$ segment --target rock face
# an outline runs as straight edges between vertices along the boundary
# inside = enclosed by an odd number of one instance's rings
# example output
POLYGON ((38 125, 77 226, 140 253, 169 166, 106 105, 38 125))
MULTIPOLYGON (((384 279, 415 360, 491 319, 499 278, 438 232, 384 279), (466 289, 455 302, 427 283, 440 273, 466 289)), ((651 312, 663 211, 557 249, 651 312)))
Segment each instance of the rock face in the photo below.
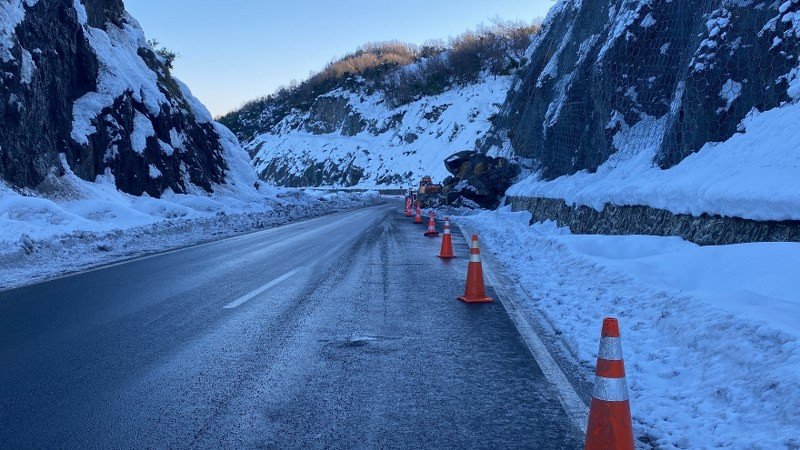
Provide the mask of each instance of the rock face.
POLYGON ((125 12, 122 0, 4 0, 0 10, 0 178, 15 187, 35 189, 50 175, 59 176, 70 170, 87 181, 94 181, 99 175, 112 175, 119 190, 136 195, 144 193, 158 197, 167 189, 181 194, 198 188, 210 192, 218 184, 252 184, 256 178, 249 174, 244 153, 233 135, 211 119, 210 115, 181 82, 172 77, 163 60, 150 48, 138 23, 125 12))
POLYGON ((477 206, 488 209, 494 209, 499 206, 501 198, 520 172, 519 166, 504 158, 496 158, 472 151, 464 151, 453 155, 445 161, 446 168, 453 175, 445 179, 442 194, 447 205, 459 206, 477 206))
POLYGON ((327 65, 324 69, 305 80, 253 101, 220 118, 245 144, 262 179, 283 186, 320 186, 393 189, 417 185, 423 176, 430 175, 439 184, 448 174, 442 163, 446 157, 460 150, 474 148, 482 142, 507 94, 513 76, 524 62, 524 55, 539 27, 535 24, 499 24, 452 38, 447 45, 432 44, 420 46, 397 43, 368 44, 327 65))
POLYGON ((395 188, 417 185, 423 175, 431 175, 437 183, 449 175, 442 162, 449 155, 463 148, 474 148, 490 129, 490 119, 498 110, 508 90, 511 76, 487 76, 477 83, 448 90, 440 94, 427 96, 403 105, 392 106, 383 92, 369 92, 357 86, 346 89, 336 89, 318 97, 304 110, 294 109, 274 124, 266 124, 262 132, 244 145, 253 158, 259 176, 270 183, 293 187, 314 186, 330 186, 376 188, 395 188))
POLYGON ((800 221, 757 221, 738 218, 704 214, 700 216, 674 214, 669 211, 645 206, 625 206, 607 205, 600 211, 584 206, 569 205, 561 199, 522 197, 510 197, 508 200, 514 211, 527 211, 532 213, 532 222, 551 220, 577 234, 640 235, 678 236, 700 245, 726 245, 753 242, 800 242, 800 221))
POLYGON ((537 41, 529 48, 530 63, 513 87, 484 149, 500 148, 531 160, 546 180, 583 170, 594 171, 615 152, 635 152, 650 147, 662 169, 671 167, 707 143, 724 141, 736 133, 738 124, 754 108, 763 111, 800 96, 798 79, 800 23, 800 3, 796 0, 561 0, 552 10, 537 41))

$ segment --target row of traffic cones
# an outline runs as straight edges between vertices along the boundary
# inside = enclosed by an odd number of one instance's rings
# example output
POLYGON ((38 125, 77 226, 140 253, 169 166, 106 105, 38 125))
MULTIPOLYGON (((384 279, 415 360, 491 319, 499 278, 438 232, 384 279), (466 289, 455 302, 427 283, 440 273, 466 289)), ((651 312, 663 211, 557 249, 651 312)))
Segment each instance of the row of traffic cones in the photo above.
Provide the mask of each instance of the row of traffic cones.
MULTIPOLYGON (((468 266, 466 286, 464 295, 457 298, 460 300, 467 303, 484 303, 493 302, 492 298, 486 295, 479 244, 477 234, 472 237, 470 252, 470 258, 468 266)), ((443 259, 449 259, 456 258, 453 249, 449 218, 445 218, 444 232, 439 257, 443 259)), ((440 235, 435 226, 435 213, 431 210, 429 214, 428 228, 424 235, 428 237, 437 237, 440 235)), ((418 224, 422 223, 421 212, 419 205, 416 210, 416 215, 413 223, 418 224)), ((407 203, 407 212, 409 211, 407 203)))
MULTIPOLYGON (((585 445, 585 450, 631 450, 635 448, 630 407, 618 321, 614 318, 606 318, 603 322, 596 369, 596 379, 590 406, 585 445)), ((457 299, 467 303, 484 303, 494 301, 486 295, 479 244, 477 235, 472 236, 465 294, 457 299)), ((448 259, 454 258, 449 218, 445 218, 444 230, 439 258, 448 259)), ((430 211, 428 229, 425 235, 431 237, 440 235, 435 228, 434 212, 430 211)), ((421 223, 421 211, 418 206, 414 223, 421 223)))

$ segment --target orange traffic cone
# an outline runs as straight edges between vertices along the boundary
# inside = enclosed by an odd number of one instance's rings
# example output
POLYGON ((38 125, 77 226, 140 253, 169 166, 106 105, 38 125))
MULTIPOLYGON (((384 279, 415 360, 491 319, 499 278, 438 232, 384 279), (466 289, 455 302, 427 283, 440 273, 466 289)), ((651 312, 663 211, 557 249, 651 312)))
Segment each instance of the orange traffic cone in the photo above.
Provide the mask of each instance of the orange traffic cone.
POLYGON ((591 404, 586 438, 585 449, 590 450, 600 449, 629 450, 635 449, 632 427, 632 423, 619 330, 617 319, 611 318, 606 318, 603 323, 600 347, 597 361, 596 378, 591 404))
POLYGON ((456 257, 453 252, 451 232, 450 228, 449 217, 445 217, 445 222, 443 235, 441 248, 440 253, 437 257, 445 259, 451 259, 456 257))
POLYGON ((413 223, 416 224, 423 224, 423 222, 421 213, 421 209, 418 205, 416 209, 416 214, 413 223))
POLYGON ((406 217, 411 217, 412 215, 412 201, 410 197, 406 197, 405 214, 406 217))
POLYGON ((434 212, 431 210, 429 213, 429 219, 428 228, 424 235, 428 237, 438 237, 440 233, 436 230, 435 225, 434 212))
POLYGON ((494 300, 486 295, 485 290, 479 244, 477 235, 473 235, 472 239, 471 246, 466 285, 465 294, 457 299, 467 303, 486 303, 491 302, 494 300))

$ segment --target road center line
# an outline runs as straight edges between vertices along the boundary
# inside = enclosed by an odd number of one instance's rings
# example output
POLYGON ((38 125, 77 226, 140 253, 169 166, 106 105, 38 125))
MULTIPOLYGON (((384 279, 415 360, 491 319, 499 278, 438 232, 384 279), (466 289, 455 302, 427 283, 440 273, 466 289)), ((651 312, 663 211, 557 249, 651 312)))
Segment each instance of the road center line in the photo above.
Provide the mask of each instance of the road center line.
POLYGON ((263 293, 267 290, 279 284, 304 269, 306 267, 301 266, 275 279, 251 292, 224 306, 224 309, 232 309, 240 306, 250 300, 263 293))

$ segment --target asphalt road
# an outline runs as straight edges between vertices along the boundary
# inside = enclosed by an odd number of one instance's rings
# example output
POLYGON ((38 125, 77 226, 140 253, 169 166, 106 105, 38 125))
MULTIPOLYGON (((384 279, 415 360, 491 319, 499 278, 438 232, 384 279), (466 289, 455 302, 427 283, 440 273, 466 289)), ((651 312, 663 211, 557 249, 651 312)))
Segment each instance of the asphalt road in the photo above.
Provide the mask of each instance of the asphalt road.
POLYGON ((463 292, 468 247, 458 233, 453 234, 459 259, 447 262, 436 258, 440 240, 422 237, 424 228, 403 217, 396 205, 385 205, 320 218, 97 270, 0 294, 0 446, 7 448, 253 448, 577 448, 581 445, 557 399, 501 304, 465 305, 454 298, 463 292))

